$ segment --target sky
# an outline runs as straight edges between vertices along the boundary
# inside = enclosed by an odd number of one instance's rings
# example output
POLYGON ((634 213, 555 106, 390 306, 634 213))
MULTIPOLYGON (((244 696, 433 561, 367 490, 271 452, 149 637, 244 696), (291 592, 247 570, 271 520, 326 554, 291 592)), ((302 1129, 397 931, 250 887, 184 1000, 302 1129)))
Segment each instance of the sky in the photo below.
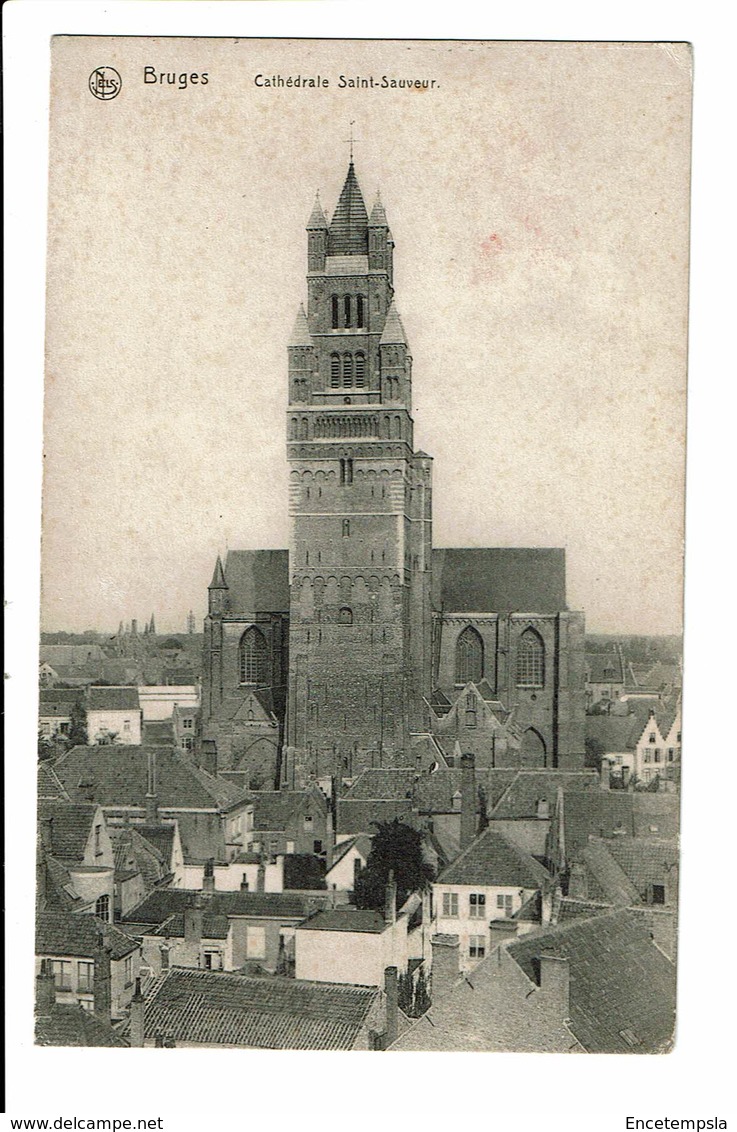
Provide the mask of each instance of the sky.
POLYGON ((434 542, 436 546, 565 546, 570 608, 583 609, 593 632, 675 633, 681 626, 690 85, 688 49, 652 44, 500 44, 207 40, 102 40, 94 38, 53 43, 42 562, 42 628, 114 631, 120 620, 146 620, 153 609, 160 631, 183 631, 190 607, 202 619, 215 556, 228 548, 287 546, 286 345, 299 303, 306 298, 306 223, 317 188, 330 213, 345 179, 351 121, 357 174, 369 206, 379 186, 394 237, 396 301, 412 348, 415 443, 434 457, 434 542), (339 88, 339 75, 435 78, 431 91, 339 88), (85 84, 102 57, 124 78, 120 97, 96 101, 85 84), (258 88, 258 74, 327 76, 328 89, 258 88), (144 67, 159 73, 208 73, 208 84, 144 84, 144 67))

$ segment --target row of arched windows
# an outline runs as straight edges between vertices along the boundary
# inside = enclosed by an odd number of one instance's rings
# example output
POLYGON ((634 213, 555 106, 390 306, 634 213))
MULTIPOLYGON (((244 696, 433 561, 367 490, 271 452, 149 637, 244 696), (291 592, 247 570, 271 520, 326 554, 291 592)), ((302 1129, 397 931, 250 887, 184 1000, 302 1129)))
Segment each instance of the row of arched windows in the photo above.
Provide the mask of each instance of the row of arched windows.
POLYGON ((341 296, 333 294, 331 299, 332 329, 345 329, 352 328, 363 329, 365 325, 365 316, 366 304, 364 295, 349 295, 341 296))
MULTIPOLYGON (((532 628, 528 628, 521 635, 517 649, 516 686, 523 688, 543 688, 545 681, 545 650, 543 642, 538 633, 532 628)), ((478 683, 483 677, 484 665, 484 647, 482 637, 472 626, 468 626, 459 636, 456 643, 455 666, 455 684, 464 685, 470 682, 478 683)))
POLYGON ((330 383, 333 388, 343 387, 348 388, 361 388, 365 387, 366 365, 365 353, 361 352, 354 354, 347 352, 341 355, 336 352, 330 355, 330 383))

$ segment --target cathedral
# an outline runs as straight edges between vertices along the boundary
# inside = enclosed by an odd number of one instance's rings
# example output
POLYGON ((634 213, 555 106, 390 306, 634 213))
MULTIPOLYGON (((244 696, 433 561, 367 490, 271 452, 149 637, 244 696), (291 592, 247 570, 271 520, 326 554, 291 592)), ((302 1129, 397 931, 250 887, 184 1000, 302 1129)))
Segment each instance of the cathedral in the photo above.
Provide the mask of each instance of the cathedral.
POLYGON ((205 631, 200 749, 202 762, 213 770, 243 771, 253 787, 296 787, 333 778, 353 778, 365 768, 453 766, 462 753, 473 753, 479 766, 581 769, 584 762, 584 614, 567 609, 563 549, 434 548, 432 534, 432 457, 414 446, 412 407, 412 354, 395 300, 393 281, 394 240, 379 196, 368 213, 352 161, 331 220, 317 199, 307 225, 307 290, 288 345, 287 457, 289 469, 289 549, 233 550, 217 561, 210 586, 205 631))

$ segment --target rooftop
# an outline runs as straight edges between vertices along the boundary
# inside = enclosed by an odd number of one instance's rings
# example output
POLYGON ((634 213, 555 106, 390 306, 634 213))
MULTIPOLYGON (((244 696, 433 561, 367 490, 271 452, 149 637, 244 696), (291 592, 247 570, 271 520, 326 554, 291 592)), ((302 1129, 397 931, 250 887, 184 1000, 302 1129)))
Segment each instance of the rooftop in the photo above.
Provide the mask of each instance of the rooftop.
POLYGON ((288 550, 228 550, 224 571, 224 578, 228 588, 227 609, 232 612, 254 614, 261 612, 288 612, 290 604, 288 550))
POLYGON ((248 891, 218 892, 203 898, 202 893, 191 890, 163 888, 152 891, 146 898, 123 917, 123 923, 160 925, 174 913, 183 913, 186 908, 194 906, 195 898, 201 899, 208 915, 236 916, 293 920, 302 920, 318 907, 320 898, 293 893, 264 893, 248 891))
POLYGON ((375 988, 308 982, 282 977, 254 978, 233 974, 174 968, 154 983, 147 996, 145 1011, 145 1033, 148 1038, 161 1031, 177 1041, 213 1045, 243 1046, 248 1048, 337 1050, 351 1049, 368 1021, 369 1012, 381 1001, 381 992, 375 988))
POLYGON ((138 690, 137 686, 102 686, 90 685, 87 695, 87 711, 134 711, 140 709, 138 690))
POLYGON ((551 879, 547 871, 531 856, 520 849, 490 825, 437 878, 437 883, 452 885, 495 885, 536 889, 549 886, 551 879))
POLYGON ((77 1005, 69 1005, 56 1003, 46 1014, 36 1014, 35 1043, 41 1046, 76 1047, 126 1047, 130 1044, 107 1022, 77 1005))
POLYGON ((83 862, 87 844, 98 809, 97 805, 64 802, 41 799, 38 804, 38 823, 48 823, 49 834, 51 843, 49 848, 52 855, 67 864, 83 862))
POLYGON ((111 959, 119 960, 138 948, 137 942, 113 925, 104 923, 91 915, 57 911, 37 913, 36 922, 36 954, 42 956, 72 956, 91 959, 101 950, 101 939, 112 948, 111 959))
POLYGON ((322 911, 315 914, 298 927, 300 931, 317 931, 340 932, 367 934, 381 934, 387 929, 388 925, 381 913, 373 910, 360 910, 352 908, 342 908, 322 911))
POLYGON ((514 612, 548 614, 566 610, 565 575, 565 550, 549 548, 454 548, 450 549, 434 549, 432 553, 433 581, 433 607, 444 612, 514 612))

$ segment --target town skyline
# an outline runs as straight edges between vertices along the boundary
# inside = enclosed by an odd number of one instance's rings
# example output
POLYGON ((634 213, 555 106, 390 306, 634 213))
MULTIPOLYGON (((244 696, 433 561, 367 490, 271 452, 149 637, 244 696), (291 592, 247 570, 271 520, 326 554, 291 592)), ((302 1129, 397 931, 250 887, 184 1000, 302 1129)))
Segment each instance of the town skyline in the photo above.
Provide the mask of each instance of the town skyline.
MULTIPOLYGON (((318 94, 326 113, 355 121, 355 170, 369 200, 380 183, 398 248, 397 291, 413 352, 417 439, 436 459, 434 546, 549 546, 566 548, 569 608, 585 610, 590 632, 672 634, 681 631, 683 427, 684 391, 672 341, 678 341, 680 309, 662 290, 671 248, 685 246, 686 227, 668 199, 668 177, 678 180, 681 152, 669 148, 667 129, 676 111, 661 103, 644 123, 629 119, 637 88, 619 90, 621 59, 614 48, 599 51, 587 74, 618 97, 607 119, 564 86, 563 53, 537 48, 523 62, 513 45, 496 45, 492 80, 483 45, 462 45, 463 66, 489 84, 494 114, 464 107, 475 144, 449 130, 434 139, 431 166, 419 141, 420 110, 412 105, 397 122, 385 108, 369 114, 357 95, 318 94), (616 148, 620 176, 606 181, 599 173, 616 148), (644 162, 655 137, 663 147, 657 173, 644 162), (544 60, 555 96, 534 72, 544 60)), ((286 342, 304 290, 297 267, 306 203, 319 187, 325 208, 332 212, 340 187, 334 153, 349 145, 317 134, 305 150, 298 121, 279 117, 279 146, 266 149, 245 129, 233 135, 234 107, 221 93, 215 95, 219 155, 214 167, 207 157, 211 123, 179 101, 176 147, 160 119, 149 122, 145 145, 119 146, 125 111, 106 135, 95 135, 95 158, 131 181, 114 217, 105 199, 77 183, 61 223, 52 210, 50 267, 90 230, 101 231, 100 262, 116 261, 124 297, 101 297, 97 269, 73 271, 66 284, 70 310, 86 309, 91 317, 90 342, 53 301, 49 310, 42 630, 82 631, 155 604, 161 625, 175 625, 176 610, 194 608, 200 625, 212 559, 227 549, 287 545, 286 472, 282 458, 287 379, 286 342), (87 565, 70 593, 68 564, 73 547, 87 565), (116 498, 115 524, 90 522, 116 498), (160 158, 153 180, 148 151, 160 158)), ((76 152, 70 147, 52 169, 52 190, 70 193, 76 152)), ((245 124, 258 122, 264 96, 244 88, 245 124)), ((142 92, 131 91, 131 108, 138 114, 142 92)), ((664 53, 656 66, 673 66, 664 53)))

